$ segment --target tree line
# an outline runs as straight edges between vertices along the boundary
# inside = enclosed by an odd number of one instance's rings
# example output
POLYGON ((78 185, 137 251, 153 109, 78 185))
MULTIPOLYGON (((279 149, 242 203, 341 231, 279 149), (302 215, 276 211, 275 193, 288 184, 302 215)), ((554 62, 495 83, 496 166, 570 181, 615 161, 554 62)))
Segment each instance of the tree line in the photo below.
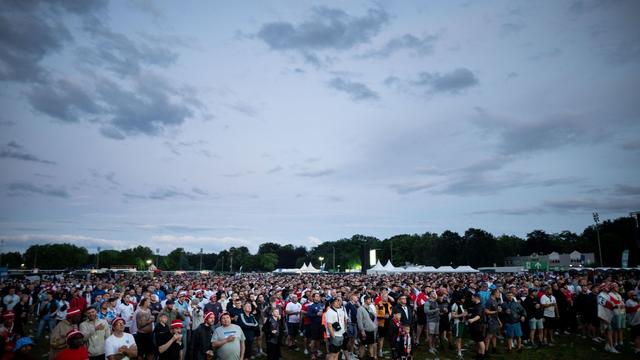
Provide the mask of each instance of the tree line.
MULTIPOLYGON (((503 265, 506 257, 536 253, 545 254, 552 252, 567 253, 576 250, 582 253, 595 253, 596 264, 600 264, 596 229, 590 225, 579 234, 569 231, 557 233, 548 233, 543 230, 535 230, 527 234, 526 238, 510 235, 496 236, 482 229, 470 228, 462 234, 447 230, 440 234, 428 232, 421 234, 401 234, 382 240, 371 236, 357 235, 335 241, 328 241, 309 249, 302 246, 286 245, 270 242, 261 244, 256 254, 251 254, 247 247, 232 247, 217 253, 194 253, 178 247, 166 255, 156 255, 149 247, 139 246, 124 250, 103 250, 98 253, 89 253, 85 247, 69 244, 54 244, 32 245, 24 253, 14 252, 0 254, 0 264, 12 268, 68 269, 89 268, 107 268, 127 265, 146 270, 148 259, 160 269, 173 271, 178 270, 247 271, 271 271, 277 268, 299 268, 305 263, 312 263, 317 269, 324 263, 325 270, 342 270, 361 266, 361 250, 364 244, 368 249, 376 249, 378 258, 383 262, 390 260, 397 266, 412 264, 439 266, 448 265, 452 266, 469 265, 473 267, 503 265)), ((629 249, 629 267, 640 264, 639 235, 634 218, 623 217, 603 222, 599 228, 603 262, 604 266, 619 267, 623 250, 629 249)))

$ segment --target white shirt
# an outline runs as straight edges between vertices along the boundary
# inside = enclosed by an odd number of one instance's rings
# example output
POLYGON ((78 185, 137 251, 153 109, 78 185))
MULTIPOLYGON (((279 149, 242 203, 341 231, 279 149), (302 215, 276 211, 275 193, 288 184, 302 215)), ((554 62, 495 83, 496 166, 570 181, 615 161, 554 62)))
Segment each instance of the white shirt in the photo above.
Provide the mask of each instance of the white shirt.
POLYGON ((599 318, 606 321, 611 321, 612 317, 613 317, 613 311, 606 307, 607 303, 610 302, 610 298, 608 293, 606 292, 600 292, 597 297, 598 305, 598 318, 599 318))
POLYGON ((288 317, 288 318, 287 322, 292 323, 299 323, 300 321, 300 313, 302 305, 298 303, 289 302, 286 307, 285 311, 288 317))
POLYGON ((14 295, 10 295, 8 294, 3 298, 3 302, 5 305, 7 310, 13 310, 16 304, 17 305, 20 300, 19 296, 15 294, 14 295))
MULTIPOLYGON (((541 305, 554 304, 556 304, 556 300, 554 296, 552 295, 546 295, 546 294, 541 297, 540 301, 541 305)), ((550 306, 545 308, 544 307, 543 313, 544 317, 556 318, 555 310, 555 306, 550 306)))
POLYGON ((130 328, 131 328, 133 320, 134 309, 132 304, 130 303, 126 305, 125 304, 121 302, 116 308, 116 315, 122 317, 125 321, 125 327, 130 328))
POLYGON ((327 328, 337 321, 340 325, 341 329, 336 331, 334 328, 334 333, 336 337, 340 336, 344 336, 346 322, 345 320, 346 318, 344 310, 341 308, 337 309, 337 310, 331 307, 325 312, 325 318, 327 330, 326 329, 327 336, 331 336, 330 330, 327 328))
MULTIPOLYGON (((118 350, 121 346, 125 346, 130 347, 136 344, 134 337, 128 333, 123 333, 121 337, 117 337, 113 334, 106 339, 105 346, 105 359, 112 355, 119 354, 118 350)), ((130 360, 130 358, 126 356, 121 359, 124 360, 130 360)))

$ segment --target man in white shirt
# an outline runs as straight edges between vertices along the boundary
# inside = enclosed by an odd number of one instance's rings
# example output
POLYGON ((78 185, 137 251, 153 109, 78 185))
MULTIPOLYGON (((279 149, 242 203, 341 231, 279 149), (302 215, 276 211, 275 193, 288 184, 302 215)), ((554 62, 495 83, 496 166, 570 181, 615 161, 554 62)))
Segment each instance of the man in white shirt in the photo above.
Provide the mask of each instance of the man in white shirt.
POLYGON ((289 350, 294 350, 295 346, 295 338, 299 335, 300 323, 300 314, 302 306, 298 301, 297 297, 294 293, 289 296, 289 301, 285 309, 287 326, 288 334, 288 344, 289 350))
POLYGON ((125 326, 125 320, 118 317, 114 319, 112 326, 112 335, 108 337, 105 343, 105 355, 107 360, 126 360, 135 359, 137 356, 137 348, 135 340, 131 334, 124 332, 125 326))
POLYGON ((15 288, 10 288, 8 294, 4 296, 3 301, 3 303, 7 311, 13 310, 14 306, 18 304, 20 300, 19 296, 15 294, 15 288))
POLYGON ((325 314, 326 327, 326 331, 329 342, 329 352, 326 358, 328 360, 337 360, 340 352, 342 350, 346 352, 347 348, 347 343, 344 338, 347 323, 346 314, 342 306, 342 299, 339 297, 333 297, 331 305, 325 314))
POLYGON ((555 328, 556 319, 559 315, 556 299, 552 294, 552 290, 550 286, 545 287, 545 294, 540 298, 540 303, 543 308, 545 341, 549 344, 554 342, 553 336, 553 332, 555 328))
POLYGON ((124 331, 130 334, 132 324, 134 319, 133 317, 134 313, 134 308, 130 301, 130 295, 125 295, 122 299, 120 303, 116 307, 116 316, 118 316, 125 320, 125 327, 124 331))
POLYGON ((600 291, 597 297, 598 307, 598 317, 600 320, 600 332, 602 336, 606 335, 607 343, 605 346, 605 351, 617 354, 618 352, 613 345, 613 340, 611 328, 611 323, 614 313, 613 315, 614 304, 610 301, 609 288, 609 284, 603 283, 600 287, 600 291))

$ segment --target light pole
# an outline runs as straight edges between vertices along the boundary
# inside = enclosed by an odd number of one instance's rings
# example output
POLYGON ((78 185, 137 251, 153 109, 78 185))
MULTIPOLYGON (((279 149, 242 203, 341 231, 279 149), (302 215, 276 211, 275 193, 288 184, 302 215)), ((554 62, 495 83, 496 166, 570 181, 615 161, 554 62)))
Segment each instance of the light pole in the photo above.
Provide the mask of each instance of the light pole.
POLYGON ((150 259, 146 260, 147 269, 148 271, 152 263, 152 261, 153 260, 150 259))
POLYGON ((156 263, 155 261, 156 265, 157 263, 156 268, 159 264, 159 250, 161 249, 157 248, 156 249, 156 263))
POLYGON ((323 267, 323 262, 325 258, 323 256, 319 256, 318 259, 320 262, 320 266, 322 270, 323 267))
POLYGON ((200 271, 202 271, 203 257, 203 248, 201 248, 200 251, 200 271))
POLYGON ((596 232, 597 234, 597 238, 599 253, 600 263, 600 267, 603 267, 603 261, 602 257, 601 246, 599 230, 599 215, 597 212, 593 212, 593 219, 595 223, 596 232))
POLYGON ((96 269, 99 269, 99 257, 101 249, 101 247, 97 247, 96 264, 96 269))

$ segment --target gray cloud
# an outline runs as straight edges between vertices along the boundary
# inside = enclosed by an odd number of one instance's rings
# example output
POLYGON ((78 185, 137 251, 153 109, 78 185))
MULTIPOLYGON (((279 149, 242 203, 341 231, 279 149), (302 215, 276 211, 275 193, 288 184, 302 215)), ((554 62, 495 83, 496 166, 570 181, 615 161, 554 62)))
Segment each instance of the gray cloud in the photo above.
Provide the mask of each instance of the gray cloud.
POLYGON ((537 61, 538 60, 549 59, 557 57, 561 55, 562 54, 562 50, 558 48, 551 48, 553 49, 542 50, 538 51, 528 57, 529 60, 537 61))
POLYGON ((497 209, 483 210, 471 212, 472 215, 512 215, 516 216, 527 215, 538 215, 547 213, 548 211, 540 207, 529 207, 527 208, 517 208, 507 209, 509 208, 497 209))
POLYGON ((6 186, 8 196, 15 196, 34 195, 32 194, 61 198, 69 198, 70 196, 67 191, 63 188, 59 188, 46 185, 41 186, 37 185, 27 182, 14 182, 7 185, 6 186))
POLYGON ((0 158, 5 158, 26 161, 35 162, 39 163, 53 165, 57 163, 47 160, 42 159, 34 155, 28 153, 24 151, 23 147, 12 141, 5 145, 4 149, 0 149, 0 158))
POLYGON ((275 22, 263 24, 256 36, 263 41, 273 50, 316 50, 331 49, 344 50, 369 41, 381 30, 382 26, 388 22, 389 18, 388 14, 382 9, 369 9, 366 15, 361 17, 353 17, 342 10, 325 7, 315 7, 309 20, 304 21, 297 25, 286 22, 275 22))
POLYGON ((621 147, 625 150, 632 151, 640 150, 640 140, 632 140, 634 141, 629 141, 624 143, 621 147))
POLYGON ((325 169, 323 170, 307 170, 296 173, 297 176, 304 177, 321 177, 331 175, 336 171, 332 169, 325 169))
POLYGON ((267 174, 272 174, 280 172, 285 169, 283 167, 278 165, 278 166, 272 168, 268 170, 267 174))
POLYGON ((401 36, 390 39, 386 44, 379 49, 370 50, 361 55, 362 58, 385 58, 390 56, 394 53, 406 49, 411 50, 414 55, 428 55, 432 53, 434 45, 438 39, 438 37, 434 35, 424 35, 423 37, 419 38, 411 34, 406 34, 401 36))
POLYGON ((627 185, 623 185, 620 184, 616 185, 614 190, 615 194, 621 195, 625 196, 640 195, 640 186, 627 185))
POLYGON ((258 116, 259 112, 257 108, 249 104, 242 102, 237 102, 239 103, 231 104, 227 104, 226 106, 231 109, 236 111, 249 117, 254 117, 258 116))
POLYGON ((523 24, 515 23, 503 23, 501 26, 501 31, 505 34, 511 34, 520 32, 524 27, 524 25, 523 24))
POLYGON ((204 196, 208 196, 209 194, 206 190, 200 189, 202 188, 193 187, 192 190, 192 192, 196 193, 196 194, 204 196))
POLYGON ((583 179, 575 177, 556 178, 546 179, 538 179, 529 174, 509 174, 502 177, 493 177, 485 175, 467 176, 449 180, 444 188, 433 191, 436 193, 442 193, 454 195, 490 195, 499 193, 509 189, 519 188, 552 187, 566 185, 575 185, 584 181, 583 179))
POLYGON ((59 80, 53 83, 33 86, 27 94, 27 98, 29 102, 34 109, 51 117, 66 122, 77 122, 80 116, 87 114, 96 115, 101 109, 88 94, 86 90, 81 88, 79 85, 66 80, 59 80))
POLYGON ((115 180, 115 172, 111 171, 112 172, 102 173, 101 173, 95 169, 91 171, 91 173, 94 178, 99 179, 105 180, 111 184, 116 186, 120 186, 122 184, 115 180))
POLYGON ((123 196, 126 199, 138 199, 161 200, 170 200, 180 198, 184 198, 192 200, 196 198, 193 194, 182 191, 172 187, 167 188, 159 188, 155 189, 148 193, 144 194, 128 193, 124 193, 123 196))
POLYGON ((356 101, 367 100, 376 100, 380 98, 377 93, 369 88, 368 86, 362 83, 356 82, 351 81, 347 79, 337 77, 332 79, 328 83, 329 87, 348 94, 352 100, 356 101))
POLYGON ((457 94, 480 83, 473 72, 466 68, 458 68, 450 72, 442 74, 435 72, 423 72, 419 74, 417 80, 413 81, 413 85, 429 89, 429 92, 438 93, 442 93, 457 94))
POLYGON ((627 212, 639 209, 640 207, 640 197, 636 196, 635 198, 617 198, 603 199, 581 198, 572 198, 548 200, 544 202, 544 206, 556 211, 568 211, 585 212, 600 211, 627 212))
POLYGON ((165 46, 150 41, 142 42, 137 42, 123 34, 114 32, 99 21, 86 24, 85 28, 95 40, 95 46, 80 48, 78 55, 82 61, 86 62, 92 65, 102 66, 120 76, 136 76, 140 74, 143 67, 148 65, 164 67, 174 64, 178 57, 177 53, 165 46))
POLYGON ((478 115, 474 122, 489 135, 498 136, 499 142, 498 147, 501 154, 513 154, 548 150, 576 144, 595 143, 609 136, 608 131, 600 126, 598 118, 588 114, 574 114, 570 113, 560 114, 555 114, 539 119, 531 121, 517 121, 513 119, 497 116, 489 113, 483 109, 477 109, 478 115))
POLYGON ((432 188, 437 184, 429 183, 405 183, 403 184, 394 184, 390 186, 393 189, 399 194, 408 194, 432 188))
POLYGON ((80 16, 85 16, 97 13, 106 8, 106 1, 4 1, 0 9, 0 81, 17 81, 22 82, 43 81, 47 78, 49 71, 40 63, 47 55, 59 51, 68 43, 73 42, 73 37, 64 23, 60 21, 62 13, 68 13, 80 16))

